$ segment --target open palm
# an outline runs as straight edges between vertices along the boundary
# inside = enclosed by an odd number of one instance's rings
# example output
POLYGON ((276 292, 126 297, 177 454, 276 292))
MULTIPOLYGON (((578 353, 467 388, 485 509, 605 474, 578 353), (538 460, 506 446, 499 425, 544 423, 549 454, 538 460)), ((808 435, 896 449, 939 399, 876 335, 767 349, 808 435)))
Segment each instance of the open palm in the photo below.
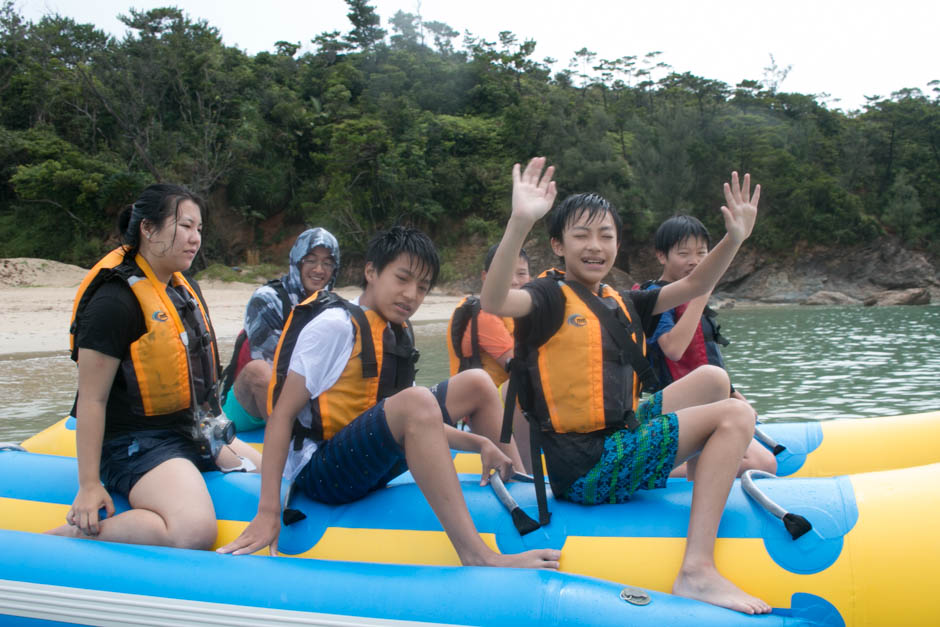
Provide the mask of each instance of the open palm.
POLYGON ((750 234, 756 219, 758 203, 761 189, 760 184, 756 186, 752 195, 750 191, 750 175, 746 173, 743 178, 743 182, 739 183, 738 172, 732 172, 731 183, 724 183, 724 193, 726 204, 720 208, 724 216, 726 231, 737 242, 743 242, 750 234))
POLYGON ((534 222, 543 217, 551 208, 557 192, 555 184, 552 180, 554 172, 554 166, 549 167, 542 172, 546 161, 545 157, 537 157, 530 160, 523 172, 519 163, 513 166, 512 216, 521 218, 534 222))

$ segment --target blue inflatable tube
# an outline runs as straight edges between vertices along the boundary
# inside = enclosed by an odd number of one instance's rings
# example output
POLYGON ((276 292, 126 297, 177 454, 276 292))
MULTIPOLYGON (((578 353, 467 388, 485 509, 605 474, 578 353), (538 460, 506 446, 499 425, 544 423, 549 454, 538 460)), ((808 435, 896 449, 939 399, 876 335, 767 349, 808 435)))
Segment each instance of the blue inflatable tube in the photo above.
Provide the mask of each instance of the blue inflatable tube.
POLYGON ((5 625, 60 624, 64 622, 140 624, 231 625, 399 625, 405 622, 435 625, 594 625, 601 626, 690 624, 735 626, 758 624, 768 626, 821 624, 818 601, 810 597, 797 599, 797 610, 759 618, 652 591, 647 605, 635 605, 621 599, 622 585, 564 573, 532 570, 386 565, 282 558, 221 556, 211 552, 112 544, 0 530, 0 614, 5 625))

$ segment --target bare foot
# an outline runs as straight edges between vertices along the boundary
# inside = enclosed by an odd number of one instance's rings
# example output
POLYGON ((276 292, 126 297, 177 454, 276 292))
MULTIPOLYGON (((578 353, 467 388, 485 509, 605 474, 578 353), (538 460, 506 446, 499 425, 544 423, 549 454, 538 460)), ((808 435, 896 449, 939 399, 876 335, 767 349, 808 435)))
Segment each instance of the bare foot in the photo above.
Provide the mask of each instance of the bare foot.
POLYGON ((771 612, 771 607, 763 601, 746 593, 724 577, 713 567, 707 567, 694 570, 681 570, 674 583, 672 593, 676 595, 702 601, 748 614, 765 614, 771 612))
POLYGON ((560 551, 551 549, 535 549, 516 554, 507 554, 491 553, 478 559, 470 559, 462 560, 463 564, 469 566, 480 566, 503 567, 548 569, 555 570, 559 568, 560 551))

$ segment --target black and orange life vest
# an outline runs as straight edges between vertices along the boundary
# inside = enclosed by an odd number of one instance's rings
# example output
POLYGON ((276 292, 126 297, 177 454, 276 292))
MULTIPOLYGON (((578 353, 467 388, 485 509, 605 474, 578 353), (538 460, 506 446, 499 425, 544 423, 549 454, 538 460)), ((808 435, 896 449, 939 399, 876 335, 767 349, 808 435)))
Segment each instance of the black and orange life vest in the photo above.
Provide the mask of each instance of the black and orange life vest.
POLYGON ((635 426, 635 414, 642 385, 652 379, 652 372, 645 358, 645 340, 638 315, 629 299, 623 299, 614 289, 602 284, 598 296, 578 283, 564 281, 564 273, 559 270, 550 270, 542 275, 553 279, 563 296, 564 311, 562 316, 546 315, 563 322, 549 339, 538 347, 517 343, 515 357, 524 359, 531 396, 522 407, 537 417, 541 429, 562 433, 584 433, 635 426))
POLYGON ((413 385, 418 352, 414 347, 414 338, 410 324, 391 325, 376 312, 362 308, 329 291, 318 291, 294 308, 287 320, 276 350, 272 368, 274 373, 268 391, 268 413, 272 412, 287 374, 292 354, 301 330, 325 310, 332 307, 344 307, 349 314, 353 326, 354 344, 349 360, 336 383, 326 391, 310 401, 312 424, 308 427, 295 418, 293 435, 294 447, 299 449, 304 439, 321 440, 329 439, 358 416, 381 400, 413 385))
MULTIPOLYGON (((512 409, 517 399, 530 426, 531 459, 541 459, 541 431, 560 433, 587 433, 639 426, 635 415, 642 386, 655 384, 655 376, 645 356, 645 339, 640 320, 631 300, 622 298, 614 289, 602 284, 597 296, 578 282, 567 282, 563 271, 551 268, 538 278, 549 278, 561 293, 564 310, 560 312, 544 311, 539 314, 551 320, 561 320, 560 325, 543 344, 532 345, 517 337, 513 359, 510 363, 510 381, 505 402, 501 442, 509 443, 512 430, 512 409)), ((550 523, 541 463, 532 467, 541 527, 550 523)))
MULTIPOLYGON (((494 358, 480 348, 478 325, 478 320, 481 310, 479 298, 469 295, 460 302, 452 315, 448 325, 447 342, 451 376, 468 369, 475 368, 483 368, 497 386, 501 385, 509 376, 505 368, 494 358), (471 354, 463 355, 462 342, 468 326, 470 330, 471 354)), ((514 322, 511 317, 500 318, 511 337, 514 329, 514 322)))
POLYGON ((173 273, 170 285, 181 288, 189 296, 177 304, 168 292, 167 285, 158 280, 147 262, 139 253, 131 263, 125 257, 125 248, 119 247, 108 254, 88 272, 79 287, 74 301, 70 330, 71 359, 78 361, 77 335, 85 308, 98 288, 107 280, 120 279, 126 281, 140 306, 145 324, 145 333, 131 344, 120 366, 125 377, 135 410, 146 416, 169 414, 206 403, 218 414, 215 387, 218 376, 218 355, 215 337, 204 301, 180 272, 173 273), (193 379, 194 371, 199 373, 198 382, 193 379), (199 359, 198 363, 191 365, 192 359, 199 359))

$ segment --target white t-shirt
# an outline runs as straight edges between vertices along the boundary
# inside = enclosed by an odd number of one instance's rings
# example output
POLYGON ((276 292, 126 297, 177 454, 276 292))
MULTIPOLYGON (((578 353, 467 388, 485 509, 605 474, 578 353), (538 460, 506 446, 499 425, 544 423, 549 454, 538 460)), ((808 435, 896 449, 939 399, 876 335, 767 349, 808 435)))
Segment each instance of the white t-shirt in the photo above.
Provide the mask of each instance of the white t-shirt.
MULTIPOLYGON (((354 344, 353 326, 348 311, 342 307, 331 307, 319 315, 302 329, 298 336, 290 360, 289 369, 303 377, 311 399, 316 398, 336 384, 350 358, 354 344)), ((292 482, 310 459, 317 448, 317 443, 311 440, 305 440, 300 451, 295 451, 291 443, 283 476, 292 482)), ((312 414, 308 403, 295 418, 308 428, 312 423, 312 414)), ((352 302, 358 304, 358 298, 352 302)))

